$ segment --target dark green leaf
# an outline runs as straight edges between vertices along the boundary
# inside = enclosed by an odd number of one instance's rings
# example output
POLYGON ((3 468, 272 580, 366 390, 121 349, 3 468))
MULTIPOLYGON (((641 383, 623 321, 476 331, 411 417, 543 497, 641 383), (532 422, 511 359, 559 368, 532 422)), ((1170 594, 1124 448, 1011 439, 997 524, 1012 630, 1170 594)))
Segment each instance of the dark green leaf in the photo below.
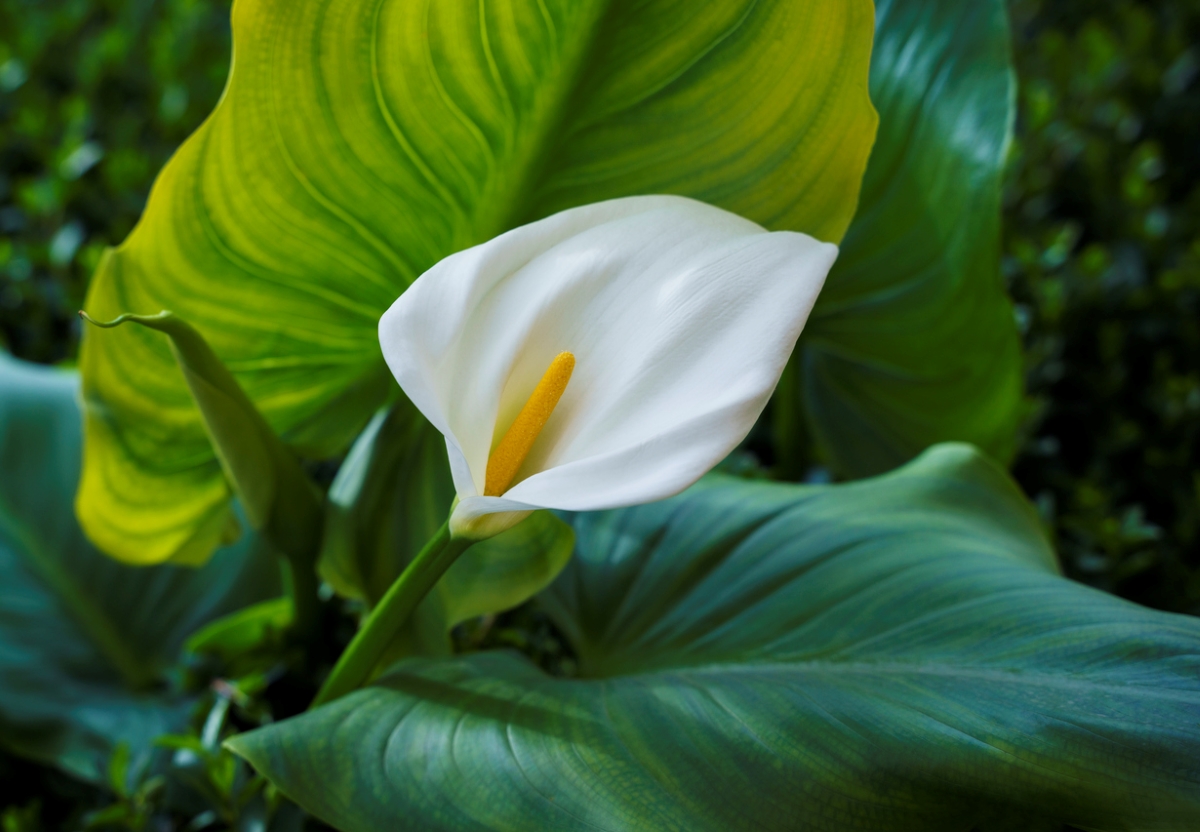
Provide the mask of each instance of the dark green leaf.
POLYGON ((871 96, 880 113, 880 127, 863 186, 858 213, 808 325, 791 370, 800 377, 779 409, 785 459, 799 451, 788 429, 802 403, 819 454, 844 476, 859 477, 888 471, 938 441, 970 441, 1004 461, 1014 453, 1022 396, 1022 365, 1016 323, 999 272, 1000 192, 1014 109, 1009 29, 1003 0, 878 0, 876 38, 871 71, 871 96))
POLYGON ((174 663, 187 636, 210 620, 280 591, 276 560, 253 535, 219 552, 202 571, 175 567, 135 568, 119 564, 96 551, 84 538, 74 518, 72 503, 79 473, 80 439, 77 374, 23 364, 0 354, 0 743, 18 753, 54 764, 99 783, 105 780, 109 756, 120 741, 129 744, 133 771, 144 765, 155 735, 184 726, 190 704, 185 697, 164 687, 163 673, 174 663))
POLYGON ((841 486, 807 487, 711 478, 678 498, 628 510, 576 515, 576 557, 542 599, 578 650, 582 679, 550 678, 516 653, 488 652, 441 660, 409 659, 375 685, 300 717, 239 736, 230 745, 310 811, 348 832, 404 827, 434 830, 604 829, 957 831, 1029 815, 1099 830, 1184 830, 1200 825, 1200 621, 1141 608, 1061 578, 1032 510, 1001 470, 966 446, 946 444, 886 477, 841 486))

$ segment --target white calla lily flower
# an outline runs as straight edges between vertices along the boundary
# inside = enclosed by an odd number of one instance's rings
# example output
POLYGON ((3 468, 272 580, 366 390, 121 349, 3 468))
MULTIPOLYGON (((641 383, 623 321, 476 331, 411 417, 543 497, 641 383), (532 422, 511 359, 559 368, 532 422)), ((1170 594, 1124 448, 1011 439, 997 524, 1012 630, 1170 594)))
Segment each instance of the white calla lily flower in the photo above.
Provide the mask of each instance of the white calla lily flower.
POLYGON ((725 457, 746 436, 772 394, 837 253, 837 247, 796 232, 774 232, 713 206, 677 196, 648 196, 619 199, 564 211, 450 256, 423 274, 384 314, 378 327, 384 357, 404 392, 445 438, 458 498, 448 526, 456 538, 481 539, 508 528, 536 509, 596 510, 638 504, 668 497, 686 488, 725 457))
POLYGON ((680 197, 649 196, 620 199, 563 211, 446 258, 417 279, 380 319, 382 354, 407 396, 445 437, 457 498, 448 520, 413 559, 373 609, 319 690, 314 707, 342 696, 364 683, 420 600, 469 546, 514 525, 536 509, 596 510, 649 502, 679 493, 725 457, 748 433, 774 390, 838 250, 800 233, 771 231, 712 206, 680 197))

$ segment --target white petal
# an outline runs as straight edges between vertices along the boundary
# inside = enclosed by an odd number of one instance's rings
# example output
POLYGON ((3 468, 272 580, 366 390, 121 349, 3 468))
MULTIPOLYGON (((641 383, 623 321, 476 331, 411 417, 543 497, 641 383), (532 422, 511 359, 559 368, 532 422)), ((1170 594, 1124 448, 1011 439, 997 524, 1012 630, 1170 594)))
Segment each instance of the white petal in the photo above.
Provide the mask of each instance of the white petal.
POLYGON ((775 386, 836 254, 836 247, 793 232, 772 232, 712 206, 678 197, 658 196, 621 199, 568 210, 447 258, 423 275, 382 317, 379 333, 385 358, 407 395, 446 437, 463 511, 472 514, 535 507, 587 510, 646 502, 678 493, 724 457, 749 431, 775 386), (556 354, 565 350, 576 354, 575 370, 568 387, 511 489, 497 503, 465 501, 482 493, 488 455, 556 354))

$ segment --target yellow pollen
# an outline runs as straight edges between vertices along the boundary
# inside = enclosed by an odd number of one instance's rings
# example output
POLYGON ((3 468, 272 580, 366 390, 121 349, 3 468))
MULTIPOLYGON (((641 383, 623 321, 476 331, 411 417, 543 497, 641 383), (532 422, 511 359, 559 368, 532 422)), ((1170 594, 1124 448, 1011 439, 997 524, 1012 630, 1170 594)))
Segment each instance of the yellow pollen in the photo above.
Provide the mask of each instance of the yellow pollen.
POLYGON ((518 471, 553 412, 571 377, 575 364, 575 356, 569 352, 561 352, 552 362, 512 424, 490 455, 486 470, 484 496, 500 496, 509 488, 518 471))

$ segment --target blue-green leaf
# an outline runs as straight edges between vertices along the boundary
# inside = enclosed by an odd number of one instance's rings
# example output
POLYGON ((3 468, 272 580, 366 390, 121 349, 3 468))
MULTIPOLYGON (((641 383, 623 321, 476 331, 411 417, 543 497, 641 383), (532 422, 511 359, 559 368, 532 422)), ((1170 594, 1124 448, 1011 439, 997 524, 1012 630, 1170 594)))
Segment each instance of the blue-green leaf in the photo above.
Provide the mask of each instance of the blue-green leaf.
POLYGON ((277 559, 251 534, 234 547, 221 549, 202 571, 177 567, 132 568, 113 561, 88 544, 74 518, 73 503, 80 462, 79 380, 75 373, 28 365, 0 354, 0 744, 20 754, 57 765, 81 777, 103 783, 110 753, 123 741, 130 747, 134 771, 147 762, 155 736, 185 727, 192 701, 163 682, 188 635, 212 619, 279 592, 277 559))
POLYGON ((352 447, 328 492, 319 567, 320 574, 342 596, 364 600, 370 607, 377 603, 409 562, 447 519, 455 495, 444 439, 407 400, 400 400, 374 417, 352 447))
POLYGON ((844 830, 953 832, 1010 823, 1066 822, 1092 830, 1182 830, 1200 827, 1200 621, 1136 606, 1062 578, 1032 509, 1000 469, 966 446, 946 444, 888 476, 841 486, 803 487, 713 477, 679 497, 644 507, 574 516, 576 557, 541 599, 578 652, 580 678, 552 678, 514 652, 487 652, 440 660, 409 658, 373 685, 305 715, 237 737, 230 744, 302 806, 346 832, 408 827, 432 830, 844 830))
POLYGON ((808 325, 794 363, 795 383, 782 385, 788 400, 779 403, 779 435, 785 460, 804 451, 796 420, 802 407, 819 455, 843 476, 858 477, 889 471, 938 441, 971 441, 1004 462, 1014 452, 1023 394, 1021 353, 1014 315, 999 272, 1000 194, 1015 105, 1007 11, 1003 0, 877 0, 876 38, 871 71, 871 94, 880 114, 879 132, 863 184, 858 212, 808 325))

